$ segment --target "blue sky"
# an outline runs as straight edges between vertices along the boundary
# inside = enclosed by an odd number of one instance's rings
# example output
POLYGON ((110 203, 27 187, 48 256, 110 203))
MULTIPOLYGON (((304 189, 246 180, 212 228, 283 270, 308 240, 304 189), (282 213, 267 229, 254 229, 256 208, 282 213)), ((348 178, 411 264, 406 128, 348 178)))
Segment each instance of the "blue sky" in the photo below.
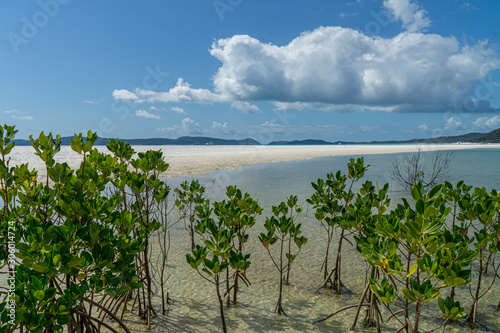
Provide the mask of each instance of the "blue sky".
POLYGON ((487 0, 364 0, 338 1, 314 0, 262 1, 258 0, 108 1, 47 0, 35 1, 4 0, 0 15, 0 123, 17 125, 19 139, 44 131, 67 135, 92 130, 105 137, 136 138, 159 137, 175 138, 186 135, 209 136, 232 139, 251 137, 263 143, 275 140, 306 139, 361 141, 419 138, 461 134, 473 131, 487 132, 500 127, 500 26, 497 22, 500 2, 487 0))

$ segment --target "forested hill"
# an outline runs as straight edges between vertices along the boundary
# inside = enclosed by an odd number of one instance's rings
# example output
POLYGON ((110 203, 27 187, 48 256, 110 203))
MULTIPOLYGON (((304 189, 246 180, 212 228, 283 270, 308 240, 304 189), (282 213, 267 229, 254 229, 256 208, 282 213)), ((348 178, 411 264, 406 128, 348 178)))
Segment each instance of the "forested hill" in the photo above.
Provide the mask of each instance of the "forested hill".
MULTIPOLYGON (((443 136, 434 138, 424 139, 415 139, 404 141, 394 141, 391 143, 460 143, 500 143, 500 128, 487 133, 470 133, 462 135, 456 136, 443 136)), ((387 142, 371 142, 374 143, 389 143, 387 142)))
MULTIPOLYGON (((500 128, 487 133, 472 133, 456 136, 444 136, 433 138, 425 138, 400 141, 381 141, 359 142, 338 141, 330 142, 323 140, 314 139, 285 141, 273 141, 267 145, 328 145, 351 144, 398 144, 455 143, 500 143, 500 128)), ((238 140, 225 139, 206 137, 183 136, 176 139, 160 138, 138 139, 122 139, 132 145, 260 145, 259 141, 249 138, 238 140)), ((17 139, 15 143, 19 146, 26 146, 31 145, 31 141, 27 140, 17 139)), ((71 145, 71 137, 61 137, 62 145, 71 145)), ((106 145, 108 138, 98 138, 95 145, 106 145)))
POLYGON ((415 144, 424 143, 422 144, 431 143, 466 143, 464 142, 473 143, 500 143, 500 128, 487 133, 472 133, 456 136, 444 136, 433 138, 426 138, 397 141, 396 140, 390 141, 381 141, 359 142, 350 142, 342 141, 330 142, 322 140, 315 140, 311 139, 305 140, 281 141, 274 141, 268 144, 271 145, 327 145, 350 144, 415 144))
MULTIPOLYGON (((250 138, 239 140, 233 140, 205 137, 198 137, 184 136, 177 139, 160 138, 142 139, 121 139, 132 145, 213 145, 260 145, 260 143, 250 138)), ((27 146, 31 145, 30 140, 15 140, 17 146, 27 146)), ((71 139, 74 137, 61 137, 61 145, 71 145, 71 139)), ((108 138, 98 138, 96 144, 97 145, 106 145, 108 138)))

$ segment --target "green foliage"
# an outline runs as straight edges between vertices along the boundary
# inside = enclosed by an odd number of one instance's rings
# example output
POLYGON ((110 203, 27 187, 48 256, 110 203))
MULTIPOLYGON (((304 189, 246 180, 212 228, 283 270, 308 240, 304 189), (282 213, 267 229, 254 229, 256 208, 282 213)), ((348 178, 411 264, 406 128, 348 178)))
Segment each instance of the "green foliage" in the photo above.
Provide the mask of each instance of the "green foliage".
POLYGON ((374 276, 372 276, 370 280, 370 288, 374 293, 378 295, 380 300, 386 303, 395 304, 396 300, 397 300, 397 296, 395 292, 395 287, 393 284, 389 284, 387 278, 382 279, 382 280, 379 286, 374 276))
MULTIPOLYGON (((229 272, 229 266, 235 270, 234 275, 246 270, 250 266, 249 255, 244 255, 240 252, 235 251, 233 241, 236 236, 237 230, 228 224, 224 214, 220 214, 217 219, 212 218, 213 209, 208 200, 203 204, 195 207, 197 220, 194 226, 195 230, 201 237, 203 241, 203 245, 196 245, 194 250, 190 253, 186 254, 186 259, 189 265, 194 269, 206 280, 215 285, 218 297, 221 319, 224 332, 227 332, 224 316, 223 304, 220 288, 221 285, 228 282, 231 277, 227 274, 225 280, 222 273, 229 272)), ((214 203, 214 206, 220 209, 225 207, 224 202, 214 203)), ((233 193, 229 188, 227 193, 233 193)))
POLYGON ((445 299, 444 299, 440 297, 438 300, 439 307, 442 312, 448 320, 453 320, 461 318, 465 316, 464 308, 460 306, 460 302, 453 302, 449 296, 445 299))
MULTIPOLYGON (((424 194, 423 183, 419 183, 412 188, 411 193, 414 202, 411 206, 407 200, 403 199, 403 203, 397 205, 396 209, 385 215, 380 216, 376 224, 365 225, 360 236, 355 238, 358 244, 358 250, 368 263, 380 270, 386 276, 391 276, 390 281, 385 277, 380 285, 372 280, 371 289, 380 296, 380 300, 391 304, 395 304, 396 299, 400 299, 406 310, 411 302, 416 304, 417 311, 414 319, 413 330, 418 330, 419 315, 423 304, 433 301, 441 295, 443 289, 470 284, 470 272, 467 268, 478 253, 469 248, 470 241, 463 232, 455 231, 450 231, 445 224, 446 219, 452 208, 446 205, 449 199, 444 196, 452 189, 449 185, 437 185, 424 194), (399 281, 403 287, 397 288, 394 281, 399 281)), ((462 312, 459 302, 452 302, 450 298, 446 301, 440 301, 440 307, 447 319, 457 319, 462 312)), ((408 320, 409 312, 405 311, 405 316, 408 320)))
MULTIPOLYGON (((256 222, 256 217, 262 213, 262 208, 259 206, 258 201, 253 199, 248 193, 244 193, 235 186, 228 186, 226 189, 226 195, 227 199, 219 202, 213 202, 214 213, 223 225, 234 232, 234 238, 233 242, 235 255, 240 259, 249 258, 251 254, 243 254, 244 250, 244 246, 248 240, 248 229, 254 226, 256 222)), ((247 286, 251 283, 246 279, 245 272, 247 267, 240 269, 238 265, 230 264, 234 271, 234 281, 232 286, 226 285, 227 300, 226 303, 229 307, 230 297, 230 289, 234 289, 233 296, 233 303, 237 303, 237 297, 239 289, 239 281, 241 278, 247 286)))
MULTIPOLYGON (((166 233, 168 228, 167 217, 167 201, 170 189, 164 181, 160 179, 160 175, 166 171, 169 166, 165 161, 161 150, 151 150, 136 153, 130 144, 113 139, 108 141, 107 147, 113 154, 116 161, 109 169, 111 181, 115 188, 114 196, 118 202, 118 209, 134 219, 134 236, 143 241, 143 246, 135 257, 141 268, 137 273, 140 281, 143 281, 142 295, 146 295, 139 307, 140 316, 145 320, 148 328, 151 326, 151 321, 155 314, 152 303, 153 291, 152 270, 158 271, 158 267, 152 268, 153 262, 150 257, 151 248, 149 239, 156 233, 161 232, 166 233)), ((161 261, 162 271, 165 267, 166 258, 161 261)), ((131 225, 126 223, 127 228, 131 225)), ((161 284, 165 283, 162 278, 161 284)), ((167 254, 163 252, 163 257, 167 254)), ((136 291, 139 296, 140 291, 136 291)))
POLYGON ((295 222, 301 210, 297 203, 297 196, 292 195, 287 200, 282 202, 277 206, 272 207, 273 216, 266 218, 264 226, 267 232, 259 234, 259 239, 267 251, 274 265, 278 271, 280 280, 279 287, 279 295, 276 307, 275 312, 279 314, 285 314, 282 305, 282 292, 283 280, 288 281, 288 277, 285 277, 285 273, 289 272, 292 263, 295 259, 303 246, 307 243, 307 238, 301 235, 301 224, 296 224, 295 222), (279 259, 274 258, 269 247, 279 241, 279 259), (291 244, 292 239, 298 249, 292 252, 291 244), (288 243, 288 250, 285 249, 288 243))
POLYGON ((178 207, 181 217, 188 223, 187 227, 189 231, 191 240, 191 250, 193 251, 195 247, 194 232, 194 226, 196 215, 195 207, 204 203, 205 201, 203 195, 205 191, 205 187, 201 186, 198 180, 192 180, 191 183, 185 181, 180 184, 180 188, 176 188, 175 191, 177 197, 174 204, 178 207))
POLYGON ((39 156, 42 161, 46 164, 47 168, 54 166, 55 162, 54 156, 60 151, 61 142, 60 139, 61 135, 57 135, 54 139, 51 132, 47 137, 42 131, 37 139, 34 139, 32 135, 29 137, 32 143, 32 145, 35 150, 35 155, 39 156))
MULTIPOLYGON (((71 170, 66 163, 56 163, 55 156, 60 149, 60 136, 45 135, 43 131, 37 139, 30 137, 36 154, 44 162, 47 173, 45 184, 37 183, 36 172, 29 170, 27 165, 21 165, 1 174, 2 193, 16 194, 17 198, 2 196, 6 201, 0 215, 17 216, 14 220, 6 219, 10 224, 2 224, 2 235, 8 227, 15 227, 16 258, 17 262, 15 278, 16 326, 32 332, 39 332, 43 330, 62 331, 64 325, 69 325, 80 313, 85 306, 85 300, 90 294, 103 293, 110 295, 120 295, 140 286, 135 269, 134 256, 142 248, 142 241, 132 237, 132 226, 134 222, 118 211, 119 198, 104 196, 104 190, 109 182, 110 168, 116 160, 93 149, 97 135, 89 132, 88 137, 84 142, 81 133, 72 140, 72 149, 83 156, 79 170, 71 170), (122 220, 130 222, 129 228, 123 228, 122 220), (9 205, 16 208, 13 215, 9 205)), ((12 128, 4 127, 6 135, 2 140, 3 161, 10 150, 5 145, 15 132, 12 128)), ((2 246, 2 262, 6 263, 7 254, 2 246)), ((5 297, 1 306, 5 306, 8 301, 5 297)), ((2 320, 4 330, 7 322, 2 320)))
POLYGON ((375 187, 372 182, 368 181, 361 185, 359 192, 353 191, 353 185, 363 177, 370 166, 364 164, 364 158, 351 158, 347 165, 348 173, 346 177, 339 171, 335 174, 329 173, 326 180, 318 179, 317 183, 311 183, 315 193, 306 201, 314 207, 316 219, 320 221, 327 234, 327 246, 322 268, 324 281, 321 287, 326 287, 328 283, 340 294, 342 285, 341 276, 341 254, 343 242, 350 234, 357 233, 361 226, 372 223, 375 218, 384 214, 390 202, 386 195, 390 185, 386 184, 381 188, 375 187), (330 272, 328 268, 330 247, 333 237, 333 233, 338 227, 341 231, 337 249, 337 255, 334 268, 330 272), (372 213, 376 208, 376 214, 372 213))
POLYGON ((262 209, 259 205, 257 200, 252 199, 248 193, 243 193, 234 186, 228 186, 226 190, 226 195, 228 199, 223 201, 214 203, 214 212, 219 219, 229 228, 234 230, 238 241, 237 251, 241 251, 244 245, 248 240, 247 230, 255 224, 256 220, 256 216, 262 214, 262 209))
POLYGON ((17 189, 15 185, 15 168, 11 168, 9 164, 10 160, 8 156, 15 146, 15 142, 11 142, 14 138, 17 132, 14 126, 10 126, 6 125, 0 126, 0 197, 2 198, 4 205, 1 215, 3 218, 2 220, 6 219, 6 216, 10 214, 13 209, 13 198, 15 198, 17 194, 17 189))
MULTIPOLYGON (((205 268, 204 272, 212 276, 216 275, 224 271, 229 265, 229 259, 232 257, 233 247, 232 241, 234 237, 234 230, 226 227, 221 219, 214 220, 211 216, 213 211, 208 202, 203 205, 197 207, 197 220, 196 230, 203 239, 204 246, 197 246, 193 252, 194 257, 199 259, 188 261, 194 269, 199 269, 201 263, 205 268), (206 259, 208 254, 211 254, 212 258, 211 260, 206 259), (215 272, 212 268, 217 267, 215 272), (192 263, 196 263, 195 267, 192 263)), ((187 258, 192 256, 188 253, 187 258)))

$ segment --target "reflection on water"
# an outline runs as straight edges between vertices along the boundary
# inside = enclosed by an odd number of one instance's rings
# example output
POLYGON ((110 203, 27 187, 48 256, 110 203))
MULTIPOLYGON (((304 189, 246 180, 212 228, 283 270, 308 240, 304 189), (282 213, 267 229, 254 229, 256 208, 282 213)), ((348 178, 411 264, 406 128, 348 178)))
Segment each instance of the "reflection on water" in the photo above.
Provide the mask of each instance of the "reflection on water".
MULTIPOLYGON (((320 319, 346 306, 357 304, 365 282, 365 264, 354 247, 345 246, 343 254, 343 281, 350 292, 338 296, 327 290, 317 290, 321 282, 320 268, 326 246, 326 237, 321 226, 314 218, 313 212, 304 204, 304 212, 302 216, 303 234, 310 239, 299 255, 292 269, 290 286, 285 286, 283 307, 288 316, 282 317, 273 313, 278 294, 278 274, 256 236, 264 231, 262 215, 250 232, 250 238, 245 251, 251 254, 252 264, 246 274, 253 285, 241 289, 239 304, 226 310, 226 318, 229 332, 270 332, 275 331, 298 332, 342 332, 350 329, 355 315, 354 309, 342 312, 325 322, 313 324, 315 320, 320 319)), ((235 184, 258 200, 268 214, 271 206, 277 204, 291 194, 297 194, 301 203, 312 194, 311 181, 325 177, 327 172, 345 171, 349 157, 333 157, 303 161, 256 165, 230 171, 221 171, 197 177, 207 189, 207 196, 212 200, 224 200, 225 185, 235 184)), ((172 243, 170 250, 168 271, 170 275, 167 286, 173 302, 170 306, 168 315, 155 319, 152 332, 221 332, 221 327, 214 286, 203 280, 185 261, 185 255, 190 249, 188 234, 183 224, 179 223, 171 229, 172 243)), ((449 179, 453 182, 463 179, 470 184, 500 189, 500 150, 456 151, 449 179)), ((500 282, 480 301, 479 322, 485 325, 479 327, 478 331, 500 331, 500 317, 496 305, 500 297, 500 282)), ((399 155, 374 155, 365 157, 365 163, 372 165, 364 178, 379 183, 391 182, 389 174, 392 163, 399 155)), ((457 299, 461 299, 466 312, 471 303, 468 286, 457 289, 457 299)), ((432 319, 422 319, 421 329, 428 330, 436 327, 442 322, 432 319)), ((389 191, 394 204, 406 193, 393 185, 389 191)), ((399 323, 394 319, 383 324, 383 332, 393 332, 399 328, 399 323)), ((144 332, 144 327, 132 315, 128 323, 134 332, 144 332)), ((424 315, 440 313, 436 302, 425 304, 424 315)), ((446 332, 458 332, 464 329, 461 324, 446 326, 446 332)), ((172 188, 176 187, 183 179, 167 179, 172 188)), ((161 299, 157 295, 154 299, 159 310, 161 299)), ((360 328, 355 329, 360 332, 371 331, 360 328)), ((385 310, 384 319, 390 314, 385 310)))

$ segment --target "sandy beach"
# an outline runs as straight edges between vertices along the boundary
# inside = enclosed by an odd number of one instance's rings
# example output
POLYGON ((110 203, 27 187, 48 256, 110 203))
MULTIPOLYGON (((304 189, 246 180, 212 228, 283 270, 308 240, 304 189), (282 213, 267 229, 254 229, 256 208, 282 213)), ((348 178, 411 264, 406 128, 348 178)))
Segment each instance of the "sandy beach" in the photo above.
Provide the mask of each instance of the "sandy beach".
MULTIPOLYGON (((170 167, 163 176, 174 177, 203 174, 221 170, 236 169, 247 165, 310 159, 318 157, 335 156, 361 156, 371 154, 388 154, 410 152, 416 152, 420 146, 424 152, 426 151, 450 150, 482 148, 500 148, 500 144, 483 145, 479 144, 448 144, 444 145, 342 145, 328 146, 324 145, 318 146, 211 146, 205 147, 201 146, 183 146, 179 153, 170 153, 171 146, 165 146, 163 149, 170 167)), ((137 147, 137 149, 144 149, 145 147, 137 147)), ((157 148, 146 147, 153 150, 157 148)))
MULTIPOLYGON (((253 164, 312 159, 317 157, 336 156, 361 156, 371 154, 388 154, 410 152, 416 152, 420 146, 423 152, 430 151, 466 149, 477 149, 500 148, 500 144, 453 144, 431 145, 412 145, 332 145, 310 146, 134 146, 135 151, 162 150, 170 168, 161 177, 177 177, 210 173, 219 170, 230 170, 253 164)), ((35 168, 39 171, 39 177, 45 177, 44 166, 39 158, 34 155, 33 147, 16 147, 11 154, 11 164, 29 163, 30 167, 35 168)), ((56 160, 61 163, 66 162, 73 168, 77 169, 82 157, 72 151, 70 146, 64 146, 56 156, 56 160)), ((102 145, 96 148, 103 152, 108 152, 107 148, 102 145)))

